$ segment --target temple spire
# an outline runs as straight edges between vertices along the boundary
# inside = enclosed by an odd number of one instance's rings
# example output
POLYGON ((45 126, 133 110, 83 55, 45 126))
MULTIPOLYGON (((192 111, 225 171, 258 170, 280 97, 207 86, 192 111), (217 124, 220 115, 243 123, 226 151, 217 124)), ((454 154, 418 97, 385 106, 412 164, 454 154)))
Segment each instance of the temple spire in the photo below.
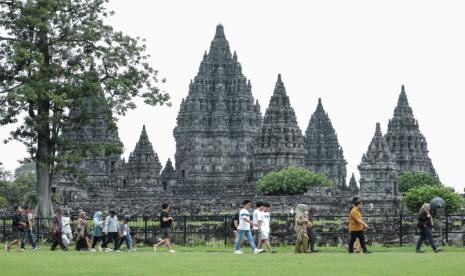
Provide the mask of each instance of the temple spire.
POLYGON ((216 38, 225 38, 224 29, 223 25, 222 24, 218 24, 216 27, 215 39, 216 38))
POLYGON ((325 111, 323 107, 321 98, 320 97, 315 111, 312 115, 306 131, 305 142, 305 147, 308 153, 305 158, 305 166, 309 169, 318 173, 326 175, 335 185, 337 187, 343 189, 346 187, 346 179, 347 175, 346 168, 347 163, 344 157, 343 151, 338 141, 337 135, 335 130, 328 115, 325 111))
POLYGON ((278 74, 278 77, 276 82, 274 91, 274 95, 286 95, 286 90, 283 82, 281 76, 281 74, 278 74))

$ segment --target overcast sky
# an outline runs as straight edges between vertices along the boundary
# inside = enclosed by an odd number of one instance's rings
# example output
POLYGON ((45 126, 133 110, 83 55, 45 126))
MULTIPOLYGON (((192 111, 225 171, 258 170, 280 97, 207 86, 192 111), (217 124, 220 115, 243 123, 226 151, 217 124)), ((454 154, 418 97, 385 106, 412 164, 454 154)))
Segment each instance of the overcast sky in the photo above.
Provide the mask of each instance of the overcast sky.
MULTIPOLYGON (((465 185, 462 172, 465 155, 464 99, 465 83, 465 3, 461 1, 224 1, 197 1, 111 0, 109 7, 117 13, 111 20, 113 27, 130 35, 146 38, 153 65, 168 82, 162 87, 172 96, 173 107, 150 107, 142 104, 118 122, 120 137, 126 148, 124 156, 134 149, 144 123, 147 128, 148 135, 164 166, 168 157, 174 159, 175 145, 172 133, 181 99, 187 96, 189 80, 196 75, 204 51, 208 49, 218 23, 223 24, 232 50, 236 50, 245 76, 251 80, 253 96, 260 101, 263 115, 274 87, 277 76, 280 72, 303 133, 320 97, 337 133, 348 163, 348 174, 355 172, 358 180, 357 167, 373 136, 376 122, 380 122, 384 133, 395 108, 402 83, 406 85, 406 92, 421 130, 427 139, 431 159, 443 183, 462 191, 465 185)), ((24 148, 20 143, 0 144, 1 160, 6 168, 12 170, 17 166, 17 161, 26 155, 24 148)), ((0 139, 6 138, 12 127, 0 127, 0 139)))

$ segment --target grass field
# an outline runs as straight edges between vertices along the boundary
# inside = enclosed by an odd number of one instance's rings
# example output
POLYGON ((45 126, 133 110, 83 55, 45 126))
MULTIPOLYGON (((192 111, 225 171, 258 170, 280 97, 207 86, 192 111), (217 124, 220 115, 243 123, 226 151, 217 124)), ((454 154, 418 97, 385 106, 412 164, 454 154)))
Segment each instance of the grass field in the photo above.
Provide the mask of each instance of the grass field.
POLYGON ((406 275, 433 275, 437 276, 450 275, 465 275, 465 248, 445 248, 444 252, 434 254, 430 248, 426 248, 426 254, 415 254, 413 247, 393 248, 369 248, 374 254, 348 254, 340 248, 321 248, 321 253, 311 254, 294 254, 291 247, 278 247, 278 254, 266 254, 252 255, 248 249, 244 250, 244 255, 232 255, 232 248, 208 248, 176 247, 177 253, 169 255, 164 248, 155 253, 148 248, 138 248, 137 252, 105 253, 77 252, 72 250, 65 252, 59 251, 51 252, 48 247, 43 246, 40 250, 34 252, 29 250, 20 254, 13 250, 8 253, 3 250, 0 254, 0 276, 25 275, 35 276, 48 275, 153 275, 302 275, 393 275, 397 276, 406 275))

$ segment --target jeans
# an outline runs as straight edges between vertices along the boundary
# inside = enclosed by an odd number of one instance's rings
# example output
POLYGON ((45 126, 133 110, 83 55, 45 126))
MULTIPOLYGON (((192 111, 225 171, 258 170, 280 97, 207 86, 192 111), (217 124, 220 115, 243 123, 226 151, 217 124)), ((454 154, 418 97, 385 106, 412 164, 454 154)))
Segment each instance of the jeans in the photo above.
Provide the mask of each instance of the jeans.
POLYGON ((250 230, 238 230, 238 234, 236 239, 235 250, 237 251, 241 250, 240 249, 241 242, 244 236, 245 234, 246 236, 248 241, 253 250, 257 249, 256 248, 255 243, 253 239, 252 234, 250 230))
POLYGON ((354 244, 357 238, 358 238, 363 252, 367 252, 367 250, 365 244, 365 239, 363 230, 359 231, 354 231, 350 232, 349 251, 349 253, 353 253, 353 250, 354 244))
POLYGON ((435 252, 437 249, 435 242, 433 238, 432 231, 430 228, 421 229, 421 231, 420 236, 416 244, 416 251, 419 251, 423 242, 423 241, 428 240, 428 241, 432 247, 432 248, 435 252))
POLYGON ((31 229, 27 230, 25 230, 22 235, 21 244, 21 248, 25 249, 25 245, 28 239, 31 244, 33 249, 37 248, 36 247, 36 242, 34 238, 33 233, 31 229))
POLYGON ((126 235, 122 237, 119 241, 118 246, 118 250, 120 249, 121 245, 122 245, 124 241, 125 242, 128 249, 128 250, 132 249, 133 245, 132 237, 130 235, 126 235))

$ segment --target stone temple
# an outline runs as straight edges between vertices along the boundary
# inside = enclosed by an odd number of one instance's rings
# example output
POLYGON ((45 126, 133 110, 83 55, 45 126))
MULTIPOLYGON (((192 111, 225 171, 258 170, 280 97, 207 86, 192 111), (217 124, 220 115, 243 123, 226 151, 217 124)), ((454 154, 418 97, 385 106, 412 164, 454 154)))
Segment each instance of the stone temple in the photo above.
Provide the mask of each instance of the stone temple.
MULTIPOLYGON (((73 164, 67 164, 68 169, 55 176, 51 192, 63 195, 63 204, 75 208, 83 208, 90 211, 113 208, 138 215, 155 213, 160 202, 170 202, 176 211, 185 213, 230 212, 245 198, 262 199, 271 202, 277 211, 283 211, 297 203, 319 203, 320 212, 332 213, 345 212, 352 196, 358 194, 370 202, 378 202, 376 212, 395 213, 399 206, 399 198, 396 180, 400 172, 408 171, 436 173, 428 154, 426 139, 420 132, 418 122, 414 117, 403 86, 393 118, 389 120, 386 135, 381 134, 381 125, 377 124, 374 136, 359 166, 360 176, 359 187, 353 173, 348 185, 346 163, 344 153, 328 114, 324 109, 320 98, 304 135, 299 126, 281 75, 277 77, 275 87, 263 118, 259 103, 253 97, 251 82, 244 76, 236 53, 231 51, 222 25, 218 25, 208 52, 204 53, 197 74, 188 86, 187 96, 182 101, 173 133, 176 144, 174 163, 168 158, 163 168, 156 152, 158 145, 152 145, 143 125, 140 138, 127 161, 118 154, 107 154, 92 151, 90 146, 86 159, 73 164), (303 167, 325 175, 335 184, 333 188, 311 187, 303 196, 265 196, 258 194, 255 188, 255 182, 267 173, 288 166, 303 167)), ((110 145, 121 146, 117 126, 108 124, 108 119, 112 116, 108 106, 101 102, 103 98, 97 94, 88 99, 85 108, 95 111, 95 115, 84 123, 80 120, 72 120, 62 133, 64 139, 83 144, 104 143, 110 145)), ((79 118, 80 110, 71 110, 71 117, 79 118)))

